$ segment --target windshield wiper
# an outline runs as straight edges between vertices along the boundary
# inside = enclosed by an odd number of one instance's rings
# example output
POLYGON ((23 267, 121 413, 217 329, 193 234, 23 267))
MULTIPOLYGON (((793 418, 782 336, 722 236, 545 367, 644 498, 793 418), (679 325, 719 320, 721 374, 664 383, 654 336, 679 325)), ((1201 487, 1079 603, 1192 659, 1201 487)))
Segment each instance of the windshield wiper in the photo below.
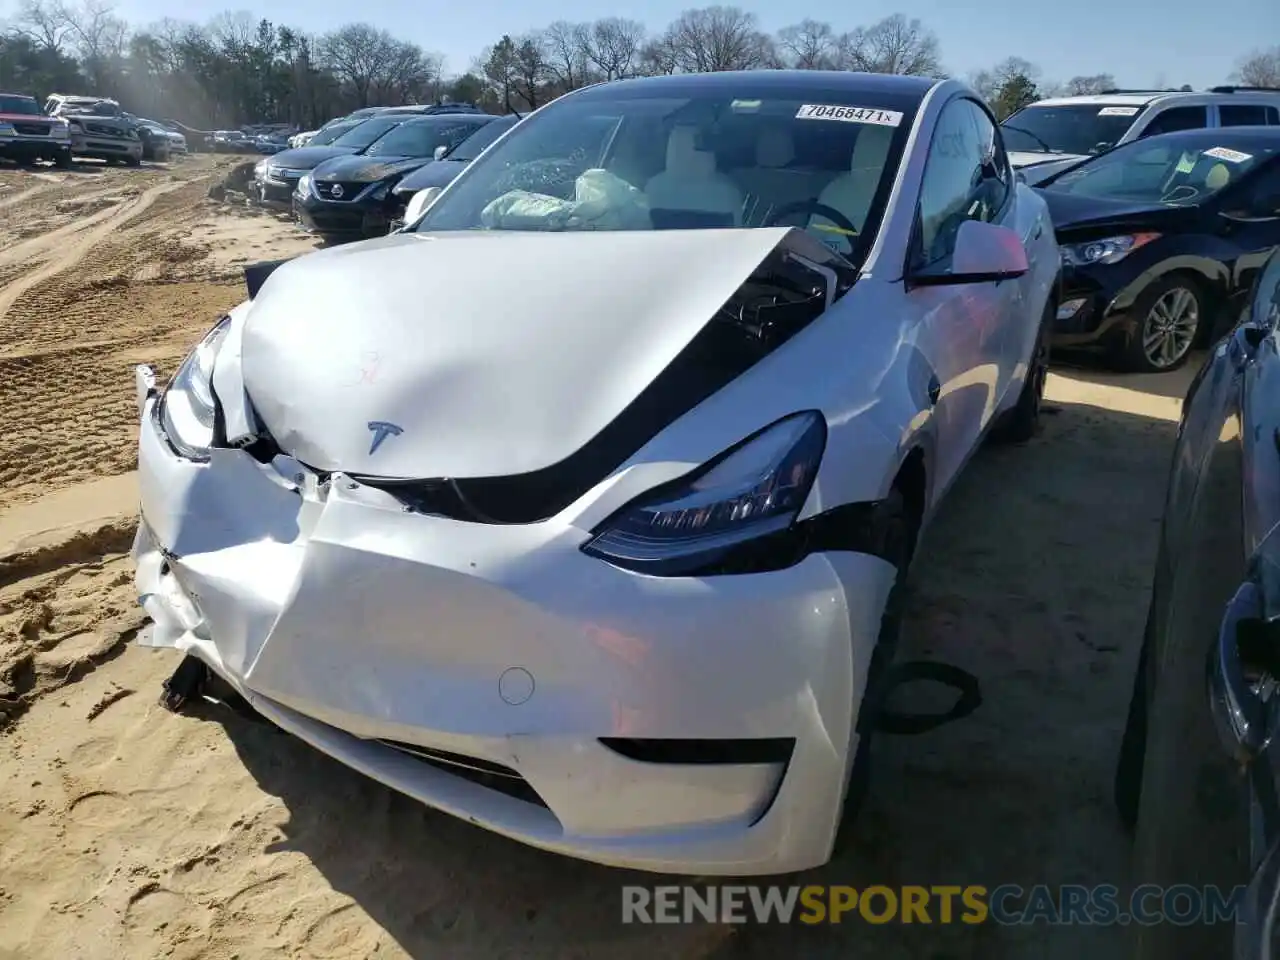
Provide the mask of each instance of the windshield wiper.
POLYGON ((1002 129, 1007 129, 1022 133, 1030 137, 1043 147, 1045 152, 1054 153, 1060 153, 1061 151, 1054 150, 1051 146, 1040 137, 1034 133, 1022 127, 1006 123, 1001 125, 1002 129))

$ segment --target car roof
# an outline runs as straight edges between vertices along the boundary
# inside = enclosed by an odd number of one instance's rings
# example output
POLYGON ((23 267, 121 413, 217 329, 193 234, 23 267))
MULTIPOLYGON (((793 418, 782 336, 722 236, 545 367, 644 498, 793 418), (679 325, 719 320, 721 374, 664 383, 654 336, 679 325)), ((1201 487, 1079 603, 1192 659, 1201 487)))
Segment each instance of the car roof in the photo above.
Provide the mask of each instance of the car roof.
POLYGON ((936 78, 897 75, 811 70, 751 70, 692 74, 676 74, 611 81, 588 86, 571 95, 607 99, 621 95, 638 97, 733 96, 768 96, 772 93, 792 95, 807 93, 851 93, 882 99, 889 98, 916 105, 928 91, 942 81, 936 78))
POLYGON ((1216 102, 1228 104, 1239 103, 1269 102, 1280 95, 1280 90, 1273 91, 1239 88, 1232 91, 1213 90, 1207 91, 1148 91, 1134 90, 1047 98, 1036 101, 1028 106, 1035 107, 1048 107, 1077 105, 1092 106, 1146 106, 1157 101, 1188 99, 1200 103, 1216 102))

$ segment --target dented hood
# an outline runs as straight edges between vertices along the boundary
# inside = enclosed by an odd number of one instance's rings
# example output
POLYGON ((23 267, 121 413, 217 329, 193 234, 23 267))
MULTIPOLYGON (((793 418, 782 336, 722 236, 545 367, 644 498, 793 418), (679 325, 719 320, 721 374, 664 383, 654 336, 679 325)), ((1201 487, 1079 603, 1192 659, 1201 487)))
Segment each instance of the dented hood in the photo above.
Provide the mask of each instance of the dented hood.
POLYGON ((241 362, 247 395, 280 448, 313 468, 389 478, 480 477, 525 473, 551 466, 571 455, 612 421, 678 354, 789 232, 781 228, 751 229, 553 233, 509 232, 402 234, 309 255, 276 268, 258 294, 244 320, 241 362))

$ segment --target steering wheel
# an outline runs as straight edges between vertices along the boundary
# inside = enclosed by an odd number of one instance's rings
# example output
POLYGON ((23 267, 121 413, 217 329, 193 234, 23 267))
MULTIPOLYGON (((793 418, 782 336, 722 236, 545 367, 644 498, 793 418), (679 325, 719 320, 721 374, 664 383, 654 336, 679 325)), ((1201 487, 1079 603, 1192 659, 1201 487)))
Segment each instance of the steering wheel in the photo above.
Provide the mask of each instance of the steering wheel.
MULTIPOLYGON (((782 220, 800 213, 822 216, 836 225, 847 241, 849 251, 852 251, 852 237, 857 236, 859 232, 845 215, 830 206, 814 200, 804 200, 784 205, 771 213, 761 225, 765 227, 778 226, 782 220)), ((843 252, 829 241, 823 240, 824 244, 837 252, 843 252)))

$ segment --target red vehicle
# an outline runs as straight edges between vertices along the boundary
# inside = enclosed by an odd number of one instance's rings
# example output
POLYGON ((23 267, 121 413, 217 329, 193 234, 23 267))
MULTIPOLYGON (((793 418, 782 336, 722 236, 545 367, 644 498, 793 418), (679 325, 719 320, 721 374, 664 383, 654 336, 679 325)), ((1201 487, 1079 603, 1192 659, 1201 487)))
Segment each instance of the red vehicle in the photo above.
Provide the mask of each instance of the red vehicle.
POLYGON ((49 160, 59 167, 69 166, 71 159, 71 141, 68 123, 63 119, 46 116, 35 99, 25 95, 0 93, 0 157, 24 163, 40 160, 49 160))

